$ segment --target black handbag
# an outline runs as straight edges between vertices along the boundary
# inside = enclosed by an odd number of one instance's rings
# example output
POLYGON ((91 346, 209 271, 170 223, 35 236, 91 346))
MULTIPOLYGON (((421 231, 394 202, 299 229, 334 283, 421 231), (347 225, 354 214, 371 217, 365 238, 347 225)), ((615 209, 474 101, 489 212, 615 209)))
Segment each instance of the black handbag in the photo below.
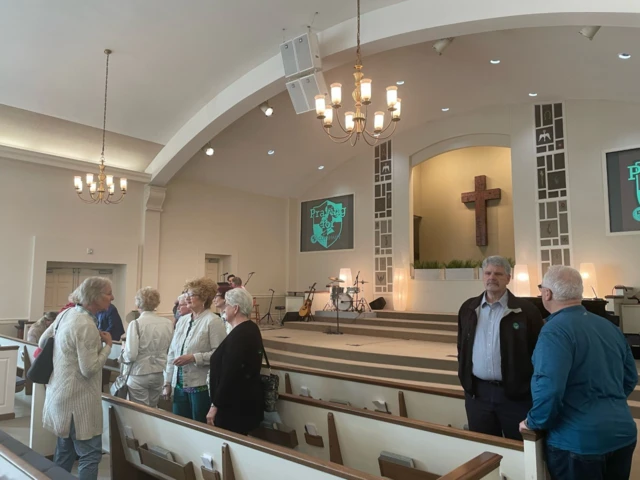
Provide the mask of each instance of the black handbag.
POLYGON ((48 338, 44 347, 34 361, 27 373, 27 378, 37 384, 48 384, 53 371, 53 360, 54 338, 62 320, 69 309, 67 309, 63 314, 58 323, 54 331, 54 335, 48 338))
POLYGON ((279 381, 280 379, 278 375, 272 373, 269 361, 264 346, 262 349, 267 366, 269 369, 269 374, 260 374, 263 387, 264 403, 264 411, 269 412, 275 412, 278 398, 279 381))

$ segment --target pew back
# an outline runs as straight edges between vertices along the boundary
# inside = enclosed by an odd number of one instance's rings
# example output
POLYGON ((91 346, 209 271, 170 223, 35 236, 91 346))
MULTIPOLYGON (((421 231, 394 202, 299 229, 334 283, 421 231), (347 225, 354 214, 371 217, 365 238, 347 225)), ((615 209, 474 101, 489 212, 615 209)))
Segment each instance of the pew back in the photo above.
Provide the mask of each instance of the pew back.
POLYGON ((379 473, 378 457, 383 450, 412 458, 417 469, 443 475, 486 451, 502 456, 500 472, 507 480, 525 479, 524 443, 415 420, 287 394, 282 394, 278 403, 278 412, 284 424, 295 429, 300 440, 298 447, 300 451, 323 459, 336 461, 335 444, 339 442, 341 455, 345 465, 372 474, 379 473), (308 444, 304 437, 305 425, 312 423, 323 438, 324 448, 308 444), (331 442, 331 421, 329 417, 333 417, 338 440, 331 442))
POLYGON ((280 392, 286 392, 287 378, 288 375, 292 394, 301 395, 304 386, 308 389, 312 397, 325 400, 338 399, 347 401, 353 406, 361 408, 375 409, 374 400, 386 402, 389 413, 428 422, 451 426, 462 429, 467 420, 464 402, 464 393, 460 390, 422 386, 368 377, 296 367, 272 362, 272 371, 280 376, 280 392))
MULTIPOLYGON (((206 454, 213 456, 215 470, 220 471, 223 464, 222 446, 226 444, 232 461, 235 480, 261 479, 296 480, 328 480, 337 479, 362 480, 382 480, 378 475, 371 475, 338 465, 256 439, 249 438, 177 416, 171 413, 126 401, 104 394, 103 399, 103 410, 105 430, 103 437, 103 449, 108 447, 110 434, 124 436, 128 426, 139 444, 147 443, 161 446, 173 452, 176 463, 185 464, 192 461, 195 466, 195 478, 199 479, 203 478, 201 470, 201 455, 206 454), (110 410, 116 419, 119 432, 110 432, 109 421, 110 410)), ((127 438, 121 438, 125 448, 126 460, 140 466, 139 452, 127 445, 127 438)))

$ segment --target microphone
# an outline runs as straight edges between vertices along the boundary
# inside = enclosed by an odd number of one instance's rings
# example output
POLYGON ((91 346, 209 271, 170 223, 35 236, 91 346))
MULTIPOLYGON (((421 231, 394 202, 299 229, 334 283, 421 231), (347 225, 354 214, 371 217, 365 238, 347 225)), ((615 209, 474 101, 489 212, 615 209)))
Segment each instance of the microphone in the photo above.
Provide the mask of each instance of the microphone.
POLYGON ((221 276, 225 276, 228 275, 229 272, 223 272, 225 273, 221 274, 221 276))
POLYGON ((275 293, 276 292, 272 289, 270 289, 268 290, 275 293))
POLYGON ((249 275, 251 275, 255 274, 255 272, 249 272, 249 275))

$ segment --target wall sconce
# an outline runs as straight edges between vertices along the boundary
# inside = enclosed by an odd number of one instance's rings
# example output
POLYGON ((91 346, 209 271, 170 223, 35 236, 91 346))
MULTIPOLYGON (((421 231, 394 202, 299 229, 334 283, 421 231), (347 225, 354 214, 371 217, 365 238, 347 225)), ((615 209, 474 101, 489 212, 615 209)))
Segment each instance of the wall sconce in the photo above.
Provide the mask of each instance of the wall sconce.
POLYGON ((407 268, 401 267, 394 268, 393 283, 393 307, 395 311, 401 312, 407 310, 408 294, 408 277, 409 273, 407 268))
POLYGON ((530 297, 530 278, 529 274, 528 265, 524 264, 516 264, 513 271, 513 292, 515 296, 522 297, 530 297))
POLYGON ((597 278, 596 271, 595 267, 593 263, 580 263, 579 271, 582 277, 583 283, 583 297, 588 298, 598 298, 596 293, 597 283, 597 278))
POLYGON ((352 280, 352 276, 351 269, 349 268, 340 268, 339 278, 344 281, 344 285, 340 285, 345 287, 351 287, 353 282, 352 280))

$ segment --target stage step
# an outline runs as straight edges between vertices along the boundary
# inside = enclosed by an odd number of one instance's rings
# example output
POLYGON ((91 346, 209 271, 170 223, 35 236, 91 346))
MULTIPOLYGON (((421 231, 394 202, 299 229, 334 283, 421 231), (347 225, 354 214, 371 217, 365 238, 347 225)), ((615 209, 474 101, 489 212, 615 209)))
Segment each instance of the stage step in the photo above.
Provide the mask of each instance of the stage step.
MULTIPOLYGON (((457 332, 452 332, 440 330, 421 329, 413 328, 400 328, 392 327, 351 324, 346 324, 342 320, 340 323, 340 331, 347 334, 389 338, 448 343, 457 343, 457 332)), ((331 331, 336 329, 336 320, 331 321, 327 318, 322 318, 323 321, 301 322, 290 322, 286 323, 284 329, 290 329, 323 332, 331 331)))
POLYGON ((385 311, 375 311, 376 318, 409 320, 420 321, 428 321, 445 322, 457 324, 457 315, 453 314, 439 313, 427 313, 407 312, 385 311))
POLYGON ((273 349, 265 345, 270 361, 324 370, 393 380, 426 383, 443 386, 448 388, 455 387, 460 388, 456 371, 419 368, 368 362, 360 362, 348 360, 331 358, 313 355, 289 352, 273 349))
POLYGON ((457 372, 458 364, 455 357, 448 360, 436 358, 414 357, 415 356, 384 354, 373 352, 348 350, 344 349, 302 344, 292 342, 287 339, 279 339, 273 338, 262 338, 267 351, 277 351, 283 354, 301 354, 310 355, 322 358, 353 361, 363 363, 369 363, 398 366, 399 367, 414 367, 435 370, 442 370, 450 372, 457 372))
POLYGON ((352 322, 357 325, 362 325, 411 329, 439 330, 453 332, 457 332, 457 323, 454 323, 442 321, 420 320, 413 320, 390 318, 359 318, 352 322))

